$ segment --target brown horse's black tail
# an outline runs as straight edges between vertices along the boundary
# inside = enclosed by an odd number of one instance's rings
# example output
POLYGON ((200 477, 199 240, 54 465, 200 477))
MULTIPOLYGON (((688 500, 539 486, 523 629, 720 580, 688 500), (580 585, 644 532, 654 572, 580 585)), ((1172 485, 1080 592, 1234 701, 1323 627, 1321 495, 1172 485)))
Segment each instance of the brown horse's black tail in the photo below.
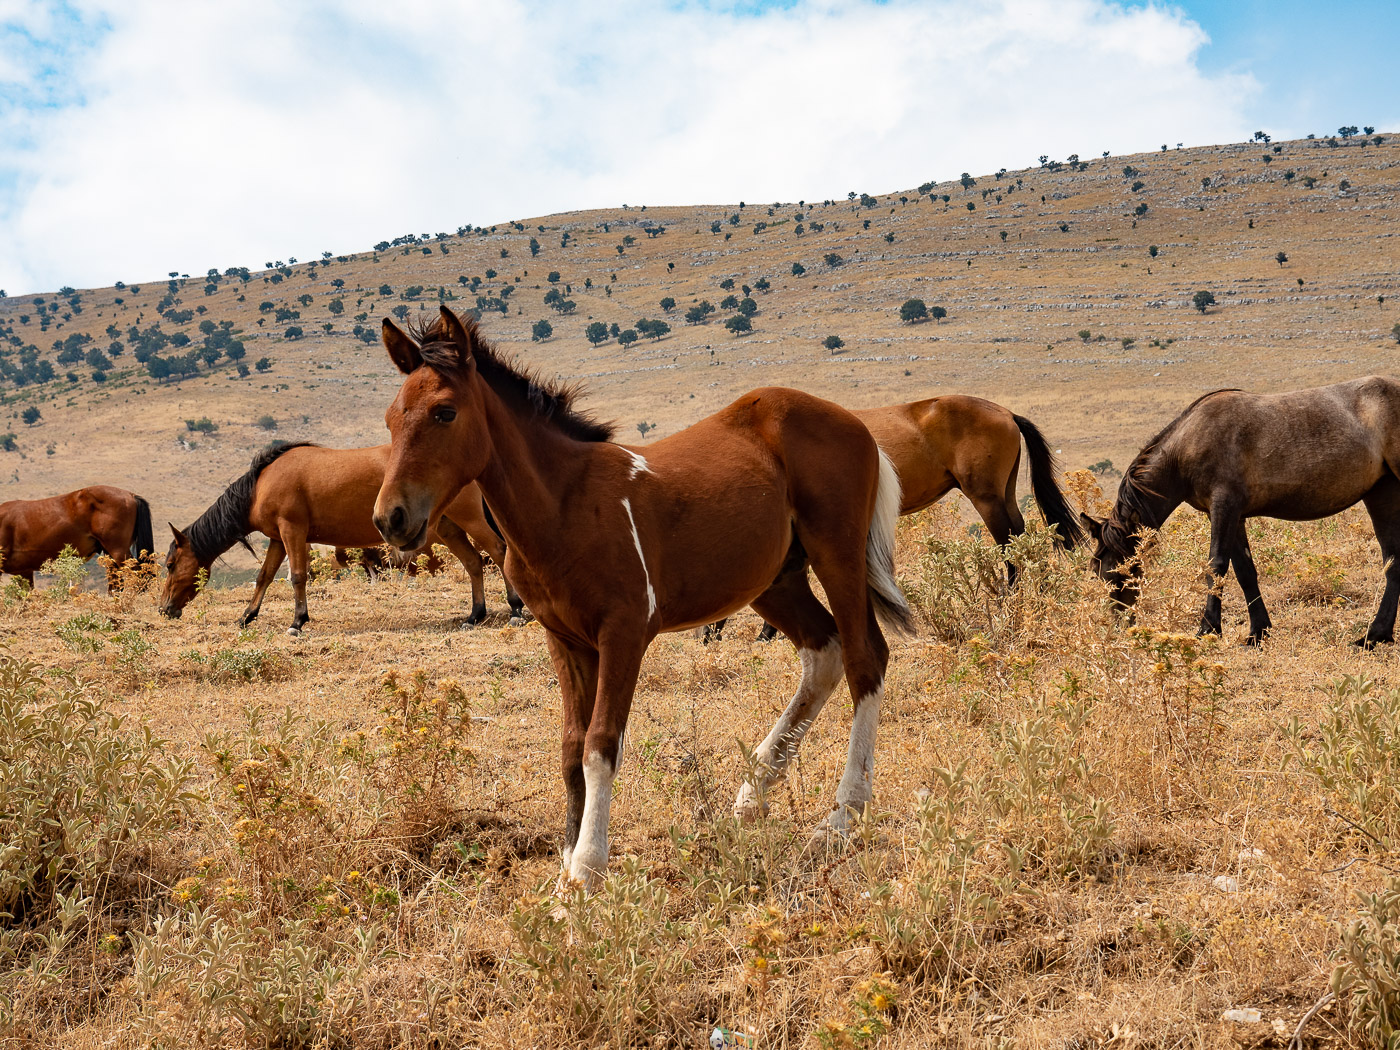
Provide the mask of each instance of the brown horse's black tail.
POLYGON ((130 551, 130 557, 140 560, 143 556, 150 557, 154 556, 154 542, 151 512, 147 500, 140 496, 136 496, 137 507, 136 520, 130 551))
POLYGON ((1048 445, 1039 429, 1030 421, 1018 415, 1012 416, 1024 440, 1029 458, 1032 492, 1046 522, 1057 529, 1057 544, 1066 549, 1071 549, 1083 540, 1083 533, 1077 518, 1056 480, 1057 465, 1048 445))

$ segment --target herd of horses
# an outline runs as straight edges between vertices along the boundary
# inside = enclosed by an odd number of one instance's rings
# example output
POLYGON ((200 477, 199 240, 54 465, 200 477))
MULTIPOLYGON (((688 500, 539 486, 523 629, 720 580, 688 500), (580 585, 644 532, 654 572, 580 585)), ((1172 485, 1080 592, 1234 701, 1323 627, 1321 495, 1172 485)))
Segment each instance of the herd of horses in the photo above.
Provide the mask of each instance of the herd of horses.
MULTIPOLYGON (((1272 396, 1222 389, 1199 398, 1148 443, 1125 473, 1112 512, 1103 520, 1073 513, 1056 481, 1052 452, 1033 423, 981 398, 950 396, 855 413, 795 389, 762 387, 673 436, 640 447, 616 444, 613 429, 577 408, 577 388, 540 377, 486 342, 473 322, 444 307, 431 324, 404 330, 385 318, 382 341, 405 380, 385 415, 391 443, 371 449, 335 450, 304 443, 269 445, 195 523, 173 531, 159 608, 178 617, 220 555, 260 531, 270 542, 241 624, 252 622, 284 558, 295 593, 294 634, 306 623, 311 543, 366 550, 387 543, 401 563, 414 564, 442 542, 473 579, 472 624, 485 617, 481 553, 501 566, 514 622, 527 606, 543 628, 563 699, 562 767, 566 796, 563 876, 592 888, 606 871, 611 796, 641 661, 656 634, 710 625, 749 605, 796 646, 803 670, 796 691, 763 742, 734 806, 737 817, 756 818, 836 685, 845 677, 855 708, 846 764, 822 832, 843 832, 872 797, 874 747, 889 652, 884 632, 912 633, 913 617, 894 576, 894 522, 957 489, 966 494, 998 545, 1025 529, 1014 491, 1024 442, 1034 497, 1063 547, 1094 539, 1093 565, 1120 606, 1132 606, 1141 583, 1139 544, 1183 502, 1210 516, 1209 573, 1218 580, 1233 566, 1248 603, 1248 643, 1259 644, 1270 627, 1243 523, 1252 516, 1311 521, 1363 501, 1373 521, 1385 564, 1385 594, 1360 646, 1392 641, 1400 591, 1400 383, 1377 376, 1272 396), (811 590, 811 574, 822 584, 826 605, 811 590)), ((69 544, 84 558, 105 551, 116 565, 152 549, 149 506, 130 492, 99 486, 54 499, 0 503, 0 568, 25 578, 69 544)), ((1221 632, 1221 590, 1209 589, 1200 632, 1221 632)))

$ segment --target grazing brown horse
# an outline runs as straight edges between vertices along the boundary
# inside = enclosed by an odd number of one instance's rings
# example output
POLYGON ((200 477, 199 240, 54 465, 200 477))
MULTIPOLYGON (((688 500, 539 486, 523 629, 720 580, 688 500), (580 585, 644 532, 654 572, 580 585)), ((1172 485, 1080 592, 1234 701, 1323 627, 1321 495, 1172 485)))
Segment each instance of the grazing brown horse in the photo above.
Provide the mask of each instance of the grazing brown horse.
MULTIPOLYGON (((253 592, 239 625, 246 626, 257 617, 265 593, 286 557, 295 595, 295 612, 291 633, 299 632, 309 618, 306 599, 311 543, 368 548, 381 542, 371 518, 390 446, 361 449, 331 449, 303 442, 275 443, 258 452, 249 468, 184 532, 170 525, 174 538, 166 559, 167 575, 162 598, 162 613, 176 618, 197 592, 200 569, 207 571, 218 557, 240 542, 252 552, 246 538, 251 531, 261 532, 271 540, 253 592)), ((486 614, 481 560, 473 541, 480 544, 502 565, 505 559, 504 543, 485 520, 480 491, 471 485, 453 494, 417 547, 442 542, 462 561, 472 580, 473 608, 467 624, 479 623, 486 614)), ((512 623, 524 622, 521 602, 507 578, 506 585, 512 623)))
MULTIPOLYGON (((138 558, 154 553, 150 508, 145 498, 112 486, 93 486, 46 499, 9 501, 0 505, 0 572, 16 575, 32 588, 34 573, 46 562, 60 554, 65 546, 72 546, 84 560, 104 552, 119 566, 129 557, 138 558)), ((114 580, 109 574, 109 588, 114 580)))
POLYGON ((691 427, 640 450, 613 443, 611 430, 573 409, 574 391, 525 372, 484 342, 475 325, 444 308, 432 327, 411 338, 385 318, 382 335, 391 358, 407 378, 386 413, 392 449, 373 517, 386 542, 408 551, 420 545, 430 524, 464 485, 477 481, 508 543, 507 566, 545 632, 563 696, 562 766, 567 798, 564 875, 593 888, 606 870, 609 809, 627 720, 643 655, 656 634, 698 626, 750 604, 793 639, 801 654, 804 675, 790 704, 758 750, 758 783, 745 783, 735 804, 742 816, 759 813, 768 783, 779 776, 844 671, 856 710, 847 761, 828 826, 841 831, 872 796, 874 741, 888 652, 878 621, 906 631, 912 618, 893 575, 893 528, 899 505, 898 478, 861 422, 840 407, 801 392, 778 388, 758 389, 691 427), (830 611, 815 598, 807 578, 809 561, 829 598, 830 611))
MULTIPOLYGON (((1247 518, 1262 516, 1298 521, 1320 519, 1363 501, 1372 521, 1382 553, 1386 585, 1376 616, 1358 646, 1392 642, 1400 587, 1400 381, 1373 376, 1326 386, 1263 396, 1236 390, 1217 390, 1196 400, 1143 448, 1121 480, 1114 508, 1105 521, 1083 516, 1083 523, 1097 542, 1092 565, 1110 585, 1113 598, 1128 607, 1136 600, 1141 569, 1134 557, 1142 542, 1140 529, 1158 529, 1182 502, 1208 514, 1210 524, 1209 573, 1221 581, 1232 563, 1250 613, 1247 644, 1258 645, 1272 626, 1261 595, 1245 527, 1247 518)), ((1210 589, 1198 633, 1221 633, 1221 599, 1219 586, 1210 589)))
POLYGON ((393 551, 386 553, 382 546, 367 548, 335 548, 334 561, 341 570, 348 569, 353 564, 358 564, 372 581, 388 569, 398 569, 410 576, 418 575, 420 569, 419 558, 426 558, 420 570, 429 575, 437 575, 446 568, 446 563, 434 552, 431 543, 420 550, 408 553, 393 551), (351 550, 359 551, 359 558, 351 559, 351 550))
MULTIPOLYGON (((1016 488, 1023 438, 1029 462, 1032 492, 1047 523, 1055 528, 1058 545, 1069 550, 1084 539, 1080 525, 1057 483, 1055 460, 1041 432, 1032 422, 991 401, 964 395, 948 395, 910 403, 854 411, 895 466, 901 485, 901 515, 912 514, 936 502, 955 489, 962 491, 978 512, 994 542, 999 545, 1024 532, 1024 520, 1017 503, 1016 488)), ((704 641, 718 640, 724 625, 722 621, 705 629, 704 641)), ((758 638, 763 642, 773 638, 773 626, 766 623, 758 638)), ((1008 585, 1015 585, 1017 569, 1007 562, 1008 585)))

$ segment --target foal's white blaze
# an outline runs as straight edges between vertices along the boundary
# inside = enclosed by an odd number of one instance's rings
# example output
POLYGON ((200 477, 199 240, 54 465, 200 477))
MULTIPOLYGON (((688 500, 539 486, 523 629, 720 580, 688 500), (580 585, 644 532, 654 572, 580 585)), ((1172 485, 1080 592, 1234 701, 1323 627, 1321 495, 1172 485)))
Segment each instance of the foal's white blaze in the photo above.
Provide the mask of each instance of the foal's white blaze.
POLYGON ((597 751, 585 756, 583 766, 585 785, 585 800, 578 840, 572 851, 565 856, 565 866, 570 878, 593 890, 606 873, 608 850, 608 832, 611 798, 617 768, 597 751))
POLYGON ((755 771, 756 782, 744 782, 733 806, 737 818, 746 819, 760 816, 766 808, 763 797, 772 785, 782 779, 786 767, 797 752, 803 738, 843 675, 842 649, 839 637, 833 637, 822 649, 799 649, 803 673, 793 697, 755 753, 759 768, 755 771))
POLYGON ((644 573, 648 604, 648 619, 654 616, 657 610, 657 604, 655 592, 651 582, 644 554, 629 499, 625 498, 621 502, 627 515, 631 529, 632 536, 644 573))
POLYGON ((624 449, 623 451, 631 458, 632 462, 629 472, 629 480, 636 478, 639 473, 650 473, 649 466, 646 459, 639 454, 630 450, 624 449))
POLYGON ((875 690, 861 698, 856 705, 845 770, 837 791, 837 806, 828 821, 832 828, 844 832, 849 826, 850 812, 858 813, 873 799, 873 772, 875 739, 884 687, 882 682, 875 690))

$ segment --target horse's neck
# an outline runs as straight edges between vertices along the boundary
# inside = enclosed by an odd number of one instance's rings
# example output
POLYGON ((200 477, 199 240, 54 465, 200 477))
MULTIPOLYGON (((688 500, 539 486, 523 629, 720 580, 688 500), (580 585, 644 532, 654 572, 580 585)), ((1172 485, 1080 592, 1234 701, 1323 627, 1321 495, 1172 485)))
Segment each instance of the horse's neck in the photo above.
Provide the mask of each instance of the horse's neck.
POLYGON ((1185 499, 1184 485, 1171 457, 1159 452, 1148 466, 1135 479, 1136 498, 1130 508, 1125 508, 1120 498, 1119 516, 1134 525, 1158 530, 1171 514, 1185 499))
POLYGON ((487 387, 485 402, 493 452, 477 482, 508 544, 529 564, 556 552, 568 535, 564 519, 564 493, 574 489, 594 443, 579 441, 566 435, 546 421, 517 409, 487 387))

